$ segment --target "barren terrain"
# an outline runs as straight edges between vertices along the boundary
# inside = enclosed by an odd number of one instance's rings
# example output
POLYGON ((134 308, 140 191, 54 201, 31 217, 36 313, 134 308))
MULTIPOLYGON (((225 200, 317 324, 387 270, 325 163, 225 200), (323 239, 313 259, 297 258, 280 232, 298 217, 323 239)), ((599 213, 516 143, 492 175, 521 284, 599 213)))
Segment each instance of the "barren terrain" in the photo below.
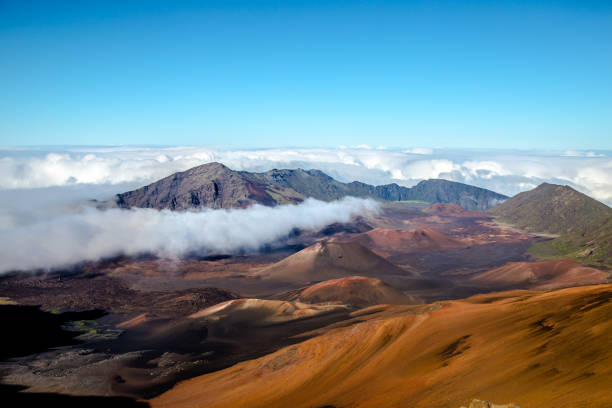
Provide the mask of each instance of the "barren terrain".
MULTIPOLYGON (((497 223, 489 214, 442 203, 426 208, 420 203, 386 203, 378 214, 358 217, 346 224, 333 224, 317 230, 294 231, 281 242, 256 252, 163 259, 150 255, 114 258, 47 273, 16 273, 0 277, 0 296, 6 304, 41 306, 40 322, 53 321, 54 313, 99 310, 104 316, 68 316, 58 330, 71 330, 64 342, 43 344, 24 353, 7 355, 1 369, 4 394, 34 401, 39 395, 150 398, 155 406, 286 406, 291 401, 316 401, 315 406, 425 406, 443 400, 456 407, 478 397, 525 404, 552 396, 552 387, 591 387, 603 401, 608 399, 592 384, 610 379, 608 371, 594 358, 609 359, 599 345, 611 335, 603 319, 609 298, 607 286, 552 292, 505 292, 459 300, 480 293, 517 289, 543 290, 608 282, 609 272, 568 260, 535 262, 526 249, 543 237, 497 223), (578 361, 567 354, 570 346, 562 343, 590 324, 597 328, 585 344, 590 353, 578 361), (572 323, 562 323, 560 315, 547 313, 553 307, 572 323), (561 367, 554 361, 560 356, 573 366, 561 367), (7 386, 28 387, 25 394, 7 386), (532 391, 532 384, 541 384, 539 392, 532 391)), ((9 336, 24 338, 24 328, 8 321, 4 325, 9 336)), ((560 400, 558 406, 577 406, 560 400)))

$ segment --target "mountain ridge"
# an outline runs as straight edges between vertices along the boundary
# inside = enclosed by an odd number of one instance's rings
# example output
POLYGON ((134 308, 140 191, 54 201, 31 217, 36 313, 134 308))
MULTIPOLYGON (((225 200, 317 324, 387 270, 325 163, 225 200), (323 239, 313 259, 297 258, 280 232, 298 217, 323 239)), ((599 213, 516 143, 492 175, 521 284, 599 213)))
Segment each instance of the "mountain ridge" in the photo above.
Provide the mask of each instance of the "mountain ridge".
POLYGON ((319 170, 289 169, 274 169, 260 173, 232 170, 220 163, 212 162, 176 173, 143 187, 116 195, 116 203, 119 207, 128 208, 134 207, 179 210, 202 208, 243 208, 254 202, 270 206, 282 204, 298 203, 310 197, 325 201, 332 201, 348 196, 378 199, 388 201, 418 200, 432 202, 446 202, 460 205, 469 210, 486 210, 508 198, 495 192, 466 184, 440 179, 423 180, 411 188, 400 186, 396 183, 374 186, 356 181, 345 183, 336 180, 319 170))

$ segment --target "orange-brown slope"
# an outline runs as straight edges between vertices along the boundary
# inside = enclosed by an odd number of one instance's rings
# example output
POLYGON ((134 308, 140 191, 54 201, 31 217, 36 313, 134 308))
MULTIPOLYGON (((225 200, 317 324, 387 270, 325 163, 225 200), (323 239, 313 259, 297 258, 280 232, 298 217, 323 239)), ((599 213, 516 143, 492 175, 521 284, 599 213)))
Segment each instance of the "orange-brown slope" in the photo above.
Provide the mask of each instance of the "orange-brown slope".
POLYGON ((393 264, 357 243, 329 242, 319 242, 272 265, 262 270, 259 274, 265 278, 294 283, 308 283, 355 275, 375 276, 386 275, 398 275, 411 276, 411 273, 393 264))
POLYGON ((466 246, 460 241, 452 238, 435 230, 429 228, 425 228, 410 230, 395 230, 380 228, 376 228, 367 232, 357 235, 352 240, 382 253, 407 253, 419 251, 439 251, 449 249, 460 248, 466 246))
POLYGON ((476 275, 470 278, 471 282, 482 284, 492 287, 535 289, 553 289, 565 287, 605 283, 609 277, 608 273, 592 267, 586 267, 576 261, 568 259, 534 262, 510 262, 500 267, 476 275))
POLYGON ((309 287, 300 292, 298 296, 299 300, 306 303, 338 303, 360 307, 364 307, 381 304, 411 304, 420 303, 415 297, 408 296, 388 285, 378 279, 359 276, 352 276, 350 277, 324 281, 309 287))
POLYGON ((579 287, 544 293, 517 291, 480 296, 461 301, 446 302, 423 313, 373 320, 334 330, 258 359, 241 363, 225 370, 189 380, 151 401, 153 407, 268 407, 408 407, 460 407, 475 398, 501 402, 512 402, 524 407, 552 407, 563 408, 612 406, 612 284, 590 287, 579 287))

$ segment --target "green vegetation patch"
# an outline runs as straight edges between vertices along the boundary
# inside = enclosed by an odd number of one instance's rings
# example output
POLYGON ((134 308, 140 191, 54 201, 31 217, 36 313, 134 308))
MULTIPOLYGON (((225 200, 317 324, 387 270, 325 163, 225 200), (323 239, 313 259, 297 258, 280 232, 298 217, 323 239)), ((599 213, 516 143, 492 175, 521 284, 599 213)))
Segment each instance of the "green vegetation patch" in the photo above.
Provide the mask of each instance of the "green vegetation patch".
POLYGON ((122 331, 118 330, 113 330, 100 327, 95 320, 78 320, 69 322, 63 326, 64 329, 83 333, 76 337, 76 339, 86 341, 116 339, 122 331))
POLYGON ((609 217, 605 222, 589 231, 564 234, 554 240, 537 242, 529 248, 529 252, 539 259, 546 260, 550 259, 569 258, 573 259, 585 264, 603 268, 612 268, 612 217, 609 217))
POLYGON ((0 297, 0 305, 17 305, 18 303, 8 297, 0 297))
POLYGON ((550 260, 562 258, 565 256, 553 246, 552 241, 541 241, 533 244, 527 251, 534 256, 539 260, 550 260))

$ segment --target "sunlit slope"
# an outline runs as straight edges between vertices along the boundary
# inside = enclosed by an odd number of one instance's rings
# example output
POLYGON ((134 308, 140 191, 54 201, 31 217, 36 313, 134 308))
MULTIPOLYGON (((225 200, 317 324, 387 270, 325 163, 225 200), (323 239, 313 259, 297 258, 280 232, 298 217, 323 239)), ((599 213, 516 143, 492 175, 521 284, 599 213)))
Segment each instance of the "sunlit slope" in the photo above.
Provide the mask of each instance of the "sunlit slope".
POLYGON ((566 289, 547 293, 520 291, 490 294, 461 301, 442 302, 440 308, 432 307, 429 312, 368 321, 349 327, 337 329, 259 359, 241 363, 225 370, 186 381, 152 401, 153 407, 323 407, 457 407, 468 404, 474 398, 506 403, 513 402, 523 407, 612 407, 612 284, 566 289))

